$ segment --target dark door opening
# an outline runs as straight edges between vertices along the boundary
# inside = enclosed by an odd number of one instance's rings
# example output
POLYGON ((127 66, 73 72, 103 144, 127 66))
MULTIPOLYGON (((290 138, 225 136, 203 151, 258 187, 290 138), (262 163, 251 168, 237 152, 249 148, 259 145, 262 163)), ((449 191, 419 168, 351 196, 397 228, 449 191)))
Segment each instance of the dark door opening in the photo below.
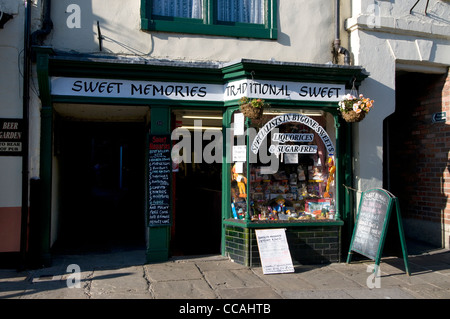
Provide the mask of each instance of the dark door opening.
POLYGON ((55 249, 83 251, 105 251, 118 248, 145 246, 144 202, 145 164, 144 149, 145 129, 144 124, 136 123, 98 123, 61 121, 58 126, 55 147, 59 165, 59 227, 58 238, 55 244, 55 249))
MULTIPOLYGON (((221 246, 222 212, 222 164, 216 161, 208 162, 204 159, 199 163, 194 163, 194 155, 190 154, 191 161, 183 161, 173 173, 173 188, 171 246, 171 255, 193 255, 220 254, 221 246)), ((204 131, 195 131, 205 135, 205 129, 214 130, 215 134, 222 134, 220 129, 222 125, 222 111, 190 110, 178 110, 173 112, 173 128, 180 127, 190 130, 190 138, 191 152, 195 151, 195 143, 202 141, 202 152, 211 143, 222 143, 214 137, 197 139, 194 135, 194 126, 200 124, 204 131), (193 122, 200 119, 202 122, 193 122)), ((221 150, 215 149, 214 153, 221 150)), ((174 145, 179 141, 173 141, 174 145)))
MULTIPOLYGON (((444 190, 443 177, 448 165, 448 144, 445 139, 445 133, 447 129, 446 121, 435 121, 434 116, 442 114, 443 108, 442 96, 446 76, 441 74, 432 74, 405 72, 396 75, 396 111, 384 121, 384 183, 383 187, 392 192, 399 200, 406 237, 436 246, 440 247, 442 239, 443 212, 447 202, 447 195, 444 190)), ((395 217, 391 219, 386 240, 386 250, 391 249, 400 255, 400 245, 395 217)))
POLYGON ((221 230, 221 165, 216 163, 212 164, 202 163, 181 163, 178 172, 174 173, 174 181, 175 185, 174 190, 175 199, 173 207, 172 255, 189 255, 220 254, 221 230))

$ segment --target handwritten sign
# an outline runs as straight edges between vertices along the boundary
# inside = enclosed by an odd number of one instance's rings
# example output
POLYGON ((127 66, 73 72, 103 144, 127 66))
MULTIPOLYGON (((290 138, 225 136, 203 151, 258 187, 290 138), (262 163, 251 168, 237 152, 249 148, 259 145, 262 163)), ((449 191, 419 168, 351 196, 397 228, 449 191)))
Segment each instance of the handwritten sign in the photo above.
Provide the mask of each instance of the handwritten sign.
POLYGON ((22 156, 23 134, 23 119, 0 119, 0 155, 7 156, 22 156))
POLYGON ((356 222, 347 258, 347 263, 351 262, 352 252, 354 251, 375 261, 374 272, 377 274, 378 269, 381 259, 384 243, 387 233, 392 207, 395 207, 398 227, 398 231, 402 248, 403 257, 407 274, 410 275, 408 263, 408 257, 406 243, 401 219, 400 206, 397 198, 389 192, 380 188, 369 190, 363 193, 357 215, 356 222))
POLYGON ((257 238, 258 246, 263 272, 264 274, 287 273, 294 272, 292 261, 285 233, 285 229, 263 229, 261 230, 255 230, 257 238))
POLYGON ((170 135, 150 135, 149 154, 149 216, 149 226, 167 226, 171 224, 170 211, 170 192, 171 188, 170 181, 172 166, 171 158, 170 135))
POLYGON ((376 259, 380 249, 380 245, 385 234, 389 218, 391 197, 387 193, 380 189, 373 189, 364 193, 362 197, 357 218, 357 223, 355 227, 354 236, 352 246, 352 250, 372 259, 376 259))

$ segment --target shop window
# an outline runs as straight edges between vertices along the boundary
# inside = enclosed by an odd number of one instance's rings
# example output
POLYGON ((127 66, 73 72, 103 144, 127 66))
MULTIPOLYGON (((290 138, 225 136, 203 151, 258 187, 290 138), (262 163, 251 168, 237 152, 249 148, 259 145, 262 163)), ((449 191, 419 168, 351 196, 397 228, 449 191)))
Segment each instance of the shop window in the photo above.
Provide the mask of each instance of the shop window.
POLYGON ((277 39, 276 6, 277 0, 235 0, 231 1, 227 0, 143 0, 141 9, 142 23, 142 29, 152 31, 163 31, 170 32, 226 36, 277 39))
POLYGON ((296 113, 288 111, 275 114, 265 114, 257 127, 247 126, 244 134, 236 133, 241 130, 243 115, 236 111, 232 117, 233 139, 230 153, 231 169, 231 218, 254 221, 283 221, 287 222, 310 221, 327 221, 336 219, 336 193, 335 177, 336 173, 334 148, 335 142, 335 129, 334 118, 331 114, 320 111, 296 113))

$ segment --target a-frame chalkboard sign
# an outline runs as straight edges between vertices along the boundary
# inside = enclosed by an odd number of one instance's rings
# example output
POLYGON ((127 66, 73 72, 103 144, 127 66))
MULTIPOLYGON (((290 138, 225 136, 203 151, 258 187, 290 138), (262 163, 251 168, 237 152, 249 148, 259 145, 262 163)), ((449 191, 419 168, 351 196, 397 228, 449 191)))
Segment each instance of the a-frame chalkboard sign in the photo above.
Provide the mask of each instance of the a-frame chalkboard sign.
POLYGON ((347 258, 347 263, 350 263, 353 252, 358 253, 375 261, 375 265, 374 272, 377 273, 381 258, 390 218, 392 208, 395 207, 399 233, 406 273, 410 275, 408 264, 408 257, 402 223, 399 204, 397 198, 389 192, 381 188, 377 188, 363 192, 359 206, 354 229, 347 258))

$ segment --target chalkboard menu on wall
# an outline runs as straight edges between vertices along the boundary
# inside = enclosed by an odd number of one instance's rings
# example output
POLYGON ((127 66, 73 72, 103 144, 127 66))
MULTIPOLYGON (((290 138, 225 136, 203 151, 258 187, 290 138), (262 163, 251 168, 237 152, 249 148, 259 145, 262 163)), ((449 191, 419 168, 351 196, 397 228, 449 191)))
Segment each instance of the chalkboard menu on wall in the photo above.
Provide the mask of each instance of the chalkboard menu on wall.
POLYGON ((385 230, 389 217, 391 197, 388 193, 380 189, 374 189, 364 193, 361 201, 353 238, 352 250, 372 259, 376 259, 379 250, 382 243, 382 239, 385 234, 385 230))
POLYGON ((172 163, 171 160, 171 154, 170 135, 151 135, 149 142, 149 207, 148 205, 149 212, 148 216, 149 226, 169 226, 171 222, 170 212, 171 174, 172 163))

